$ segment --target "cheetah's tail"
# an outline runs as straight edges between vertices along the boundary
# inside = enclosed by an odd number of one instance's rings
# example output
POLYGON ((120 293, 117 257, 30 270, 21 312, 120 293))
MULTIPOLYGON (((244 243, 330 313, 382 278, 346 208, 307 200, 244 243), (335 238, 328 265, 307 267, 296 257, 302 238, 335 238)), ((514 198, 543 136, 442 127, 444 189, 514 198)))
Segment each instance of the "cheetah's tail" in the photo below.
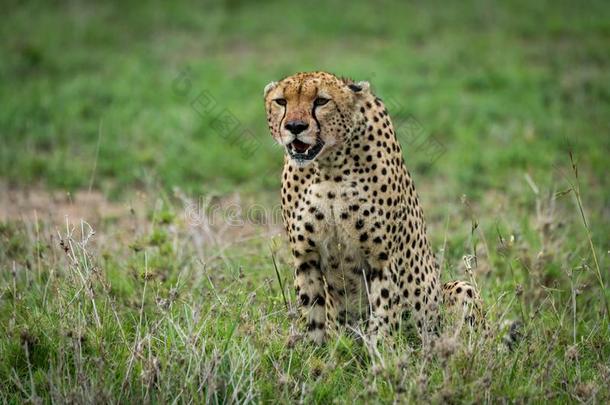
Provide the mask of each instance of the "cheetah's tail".
POLYGON ((463 313, 467 322, 474 326, 485 326, 485 317, 483 309, 483 303, 477 290, 471 283, 463 281, 451 281, 443 285, 442 291, 444 307, 447 312, 456 314, 463 313))

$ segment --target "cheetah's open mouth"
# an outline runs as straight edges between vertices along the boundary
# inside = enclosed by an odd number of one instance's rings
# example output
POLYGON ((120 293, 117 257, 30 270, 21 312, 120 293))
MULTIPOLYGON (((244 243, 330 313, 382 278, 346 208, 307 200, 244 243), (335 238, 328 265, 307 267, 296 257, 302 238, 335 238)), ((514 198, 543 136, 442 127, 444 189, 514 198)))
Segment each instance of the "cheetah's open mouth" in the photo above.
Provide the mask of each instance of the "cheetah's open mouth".
POLYGON ((324 142, 319 138, 317 138, 316 143, 312 145, 301 141, 297 139, 287 145, 287 150, 289 155, 294 159, 298 161, 309 161, 315 158, 320 152, 324 146, 324 142))

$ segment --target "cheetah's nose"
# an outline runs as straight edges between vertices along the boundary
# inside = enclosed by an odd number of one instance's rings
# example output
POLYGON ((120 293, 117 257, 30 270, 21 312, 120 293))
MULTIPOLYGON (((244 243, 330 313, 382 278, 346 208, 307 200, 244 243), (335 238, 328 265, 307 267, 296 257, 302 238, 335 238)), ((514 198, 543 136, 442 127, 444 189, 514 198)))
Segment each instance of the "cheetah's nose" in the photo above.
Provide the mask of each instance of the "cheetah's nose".
POLYGON ((305 122, 300 120, 296 120, 294 121, 290 121, 285 124, 285 129, 286 129, 292 133, 292 134, 297 135, 307 129, 309 125, 305 122))

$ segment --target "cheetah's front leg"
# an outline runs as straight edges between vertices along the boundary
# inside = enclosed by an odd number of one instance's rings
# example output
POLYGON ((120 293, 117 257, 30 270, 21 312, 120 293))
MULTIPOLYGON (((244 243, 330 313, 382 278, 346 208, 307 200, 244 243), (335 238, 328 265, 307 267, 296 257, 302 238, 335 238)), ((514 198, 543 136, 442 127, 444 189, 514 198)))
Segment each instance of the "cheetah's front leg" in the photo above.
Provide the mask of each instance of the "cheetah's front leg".
POLYGON ((372 346, 377 344, 378 339, 390 336, 395 327, 398 325, 400 297, 397 292, 397 288, 392 281, 392 272, 396 270, 391 264, 391 261, 386 260, 376 262, 374 267, 372 267, 368 278, 369 286, 369 300, 371 313, 369 318, 368 331, 372 346))
POLYGON ((307 334, 308 339, 317 344, 323 343, 325 336, 326 323, 325 294, 324 284, 320 267, 320 260, 318 255, 312 253, 295 259, 296 269, 295 286, 297 298, 299 303, 302 315, 306 322, 307 334))

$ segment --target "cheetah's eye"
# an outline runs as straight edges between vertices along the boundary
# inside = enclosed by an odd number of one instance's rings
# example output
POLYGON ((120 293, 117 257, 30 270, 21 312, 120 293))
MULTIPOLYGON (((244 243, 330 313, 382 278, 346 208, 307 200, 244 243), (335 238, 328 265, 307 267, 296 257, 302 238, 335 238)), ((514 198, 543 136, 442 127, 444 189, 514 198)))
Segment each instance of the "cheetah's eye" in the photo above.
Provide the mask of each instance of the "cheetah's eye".
POLYGON ((314 105, 317 106, 321 106, 327 104, 330 100, 326 98, 319 97, 314 100, 314 105))
POLYGON ((286 99, 283 98, 273 99, 274 102, 281 106, 286 106, 287 102, 286 99))

